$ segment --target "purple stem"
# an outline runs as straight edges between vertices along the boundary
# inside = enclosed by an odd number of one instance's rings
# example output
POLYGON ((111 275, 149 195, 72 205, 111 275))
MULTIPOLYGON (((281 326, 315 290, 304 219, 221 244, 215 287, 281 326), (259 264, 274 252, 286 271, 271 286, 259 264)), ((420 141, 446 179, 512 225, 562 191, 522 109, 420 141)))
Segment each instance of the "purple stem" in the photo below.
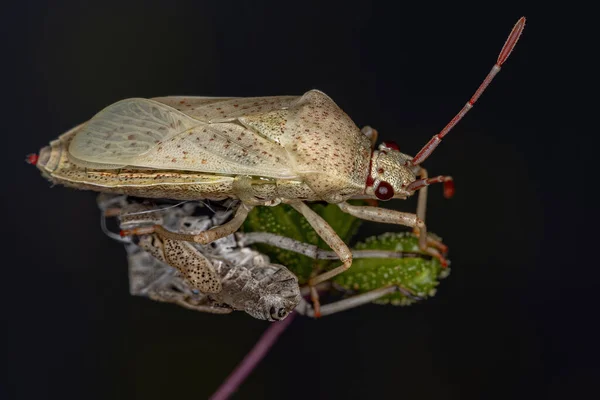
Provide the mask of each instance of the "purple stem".
POLYGON ((255 369, 257 365, 264 357, 280 335, 287 328, 294 318, 296 313, 292 312, 282 321, 272 323, 266 330, 255 345, 212 396, 209 400, 226 400, 231 396, 244 381, 251 372, 255 369))

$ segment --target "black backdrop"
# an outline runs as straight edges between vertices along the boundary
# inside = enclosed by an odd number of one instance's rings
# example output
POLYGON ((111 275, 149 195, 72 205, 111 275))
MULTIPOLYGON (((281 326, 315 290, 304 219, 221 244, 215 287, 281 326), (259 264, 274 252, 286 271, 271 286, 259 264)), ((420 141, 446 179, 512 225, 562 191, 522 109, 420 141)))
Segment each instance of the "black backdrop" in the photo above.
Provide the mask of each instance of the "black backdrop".
MULTIPOLYGON (((450 249, 452 272, 433 299, 407 309, 372 305, 315 321, 297 318, 235 398, 430 398, 440 399, 541 397, 572 395, 598 378, 594 294, 597 263, 593 247, 583 244, 589 223, 581 187, 589 180, 583 148, 593 148, 592 131, 574 128, 561 120, 567 108, 558 108, 581 99, 563 95, 573 79, 560 64, 570 46, 561 31, 569 21, 548 10, 486 3, 466 10, 443 10, 427 4, 423 10, 366 2, 327 4, 316 2, 104 2, 94 5, 71 1, 14 3, 3 10, 4 83, 3 130, 4 138, 2 208, 4 212, 3 311, 7 373, 2 375, 2 391, 15 398, 82 398, 199 399, 208 397, 251 347, 268 324, 241 313, 227 316, 206 315, 129 296, 124 249, 100 232, 94 194, 52 187, 22 158, 110 103, 124 98, 167 95, 246 96, 298 94, 315 87, 329 94, 360 126, 370 124, 378 129, 382 139, 397 140, 403 151, 413 154, 461 108, 491 67, 514 22, 523 14, 529 17, 523 37, 506 65, 474 109, 425 164, 432 175, 451 174, 456 180, 456 198, 444 201, 440 186, 431 188, 428 221, 431 230, 443 236, 450 249)), ((401 228, 365 223, 362 236, 401 228)), ((385 204, 398 209, 413 210, 415 199, 385 204)))

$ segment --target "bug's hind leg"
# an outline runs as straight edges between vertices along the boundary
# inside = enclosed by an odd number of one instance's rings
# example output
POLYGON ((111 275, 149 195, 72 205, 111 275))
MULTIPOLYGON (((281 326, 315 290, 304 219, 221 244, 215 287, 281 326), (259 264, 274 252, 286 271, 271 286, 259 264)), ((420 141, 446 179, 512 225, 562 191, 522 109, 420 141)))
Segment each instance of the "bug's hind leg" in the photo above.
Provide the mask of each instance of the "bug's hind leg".
POLYGON ((234 233, 239 229, 245 220, 248 214, 254 207, 241 203, 235 213, 232 219, 223 224, 197 234, 184 234, 170 231, 166 229, 161 225, 157 225, 129 230, 121 231, 121 236, 148 234, 155 232, 164 238, 176 241, 181 241, 194 242, 202 244, 208 244, 214 241, 234 233))
POLYGON ((437 249, 428 247, 427 242, 427 231, 425 223, 415 214, 402 212, 378 207, 364 206, 353 206, 345 202, 337 204, 342 211, 361 219, 375 222, 397 224, 406 226, 418 229, 420 238, 419 243, 420 249, 430 255, 439 259, 443 267, 446 267, 448 264, 447 260, 443 257, 437 249))
POLYGON ((368 304, 380 298, 395 292, 403 290, 397 286, 390 286, 386 287, 380 288, 331 303, 321 306, 320 313, 318 316, 315 309, 314 311, 307 302, 303 301, 297 306, 296 311, 303 315, 310 317, 316 317, 330 315, 343 311, 361 306, 362 305, 368 304))
POLYGON ((236 232, 242 226, 250 211, 255 207, 242 203, 241 202, 232 219, 225 223, 193 236, 193 241, 202 244, 207 244, 236 232))

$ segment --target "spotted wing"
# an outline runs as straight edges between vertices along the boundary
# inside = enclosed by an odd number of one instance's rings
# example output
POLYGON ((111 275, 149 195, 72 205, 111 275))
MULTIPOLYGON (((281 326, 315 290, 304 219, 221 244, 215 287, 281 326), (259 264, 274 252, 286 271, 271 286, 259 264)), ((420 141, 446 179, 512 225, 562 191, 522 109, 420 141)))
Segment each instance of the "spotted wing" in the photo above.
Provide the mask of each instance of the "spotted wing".
POLYGON ((146 153, 137 157, 132 165, 162 169, 174 169, 205 172, 228 175, 250 175, 277 178, 284 178, 291 179, 298 176, 291 167, 288 155, 284 147, 258 134, 254 131, 236 122, 228 123, 206 124, 177 135, 163 142, 146 153))
POLYGON ((301 97, 297 96, 279 96, 263 97, 229 98, 195 97, 177 96, 170 96, 168 97, 158 97, 153 100, 170 106, 197 120, 210 123, 232 121, 244 116, 260 114, 264 114, 269 112, 288 108, 301 97))
POLYGON ((102 110, 87 123, 74 137, 69 148, 70 155, 76 159, 92 163, 122 165, 127 165, 138 156, 153 148, 163 141, 202 123, 188 116, 160 103, 150 100, 134 98, 120 101, 102 110))
MULTIPOLYGON (((105 168, 120 168, 129 166, 156 169, 173 169, 231 175, 253 175, 278 178, 293 178, 297 176, 291 169, 286 150, 275 142, 261 135, 234 119, 230 122, 208 123, 193 118, 189 115, 161 102, 143 99, 127 99, 109 106, 94 117, 78 132, 68 148, 73 161, 87 167, 100 169, 105 168)), ((204 102, 204 107, 213 104, 204 102)))

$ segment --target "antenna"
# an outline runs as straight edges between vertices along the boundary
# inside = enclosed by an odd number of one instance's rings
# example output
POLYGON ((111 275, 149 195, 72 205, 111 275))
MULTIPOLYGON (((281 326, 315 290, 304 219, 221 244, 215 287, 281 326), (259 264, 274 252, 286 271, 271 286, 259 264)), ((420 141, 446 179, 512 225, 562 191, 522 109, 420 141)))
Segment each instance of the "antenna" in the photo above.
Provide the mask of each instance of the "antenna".
POLYGON ((473 106, 500 70, 502 65, 508 58, 515 46, 524 28, 526 20, 525 17, 521 17, 517 22, 513 28, 501 51, 495 64, 482 83, 471 98, 457 115, 443 128, 441 132, 434 136, 419 152, 408 164, 414 165, 418 165, 425 161, 429 156, 441 142, 442 140, 450 131, 465 115, 473 106))

